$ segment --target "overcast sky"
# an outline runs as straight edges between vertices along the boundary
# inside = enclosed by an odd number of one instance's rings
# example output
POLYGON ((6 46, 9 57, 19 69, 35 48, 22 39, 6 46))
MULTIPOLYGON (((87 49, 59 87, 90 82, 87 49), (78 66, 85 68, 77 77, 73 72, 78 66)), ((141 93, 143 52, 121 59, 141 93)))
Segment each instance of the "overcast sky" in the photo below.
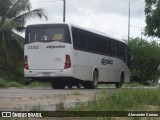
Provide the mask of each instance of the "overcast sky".
MULTIPOLYGON (((128 0, 66 0, 66 22, 72 23, 83 27, 90 28, 103 32, 109 35, 120 39, 124 38, 127 39, 128 31, 128 8, 129 4, 123 1, 130 1, 128 0)), ((45 12, 48 17, 48 21, 36 19, 32 19, 28 21, 27 25, 32 24, 50 23, 61 22, 63 21, 63 1, 61 0, 31 0, 32 5, 33 9, 37 8, 41 8, 45 9, 45 12)), ((137 0, 137 1, 131 4, 131 29, 130 36, 133 37, 140 37, 141 35, 141 31, 140 29, 145 27, 145 19, 144 10, 145 4, 144 0, 137 0)), ((132 1, 136 1, 134 0, 129 0, 132 1)))

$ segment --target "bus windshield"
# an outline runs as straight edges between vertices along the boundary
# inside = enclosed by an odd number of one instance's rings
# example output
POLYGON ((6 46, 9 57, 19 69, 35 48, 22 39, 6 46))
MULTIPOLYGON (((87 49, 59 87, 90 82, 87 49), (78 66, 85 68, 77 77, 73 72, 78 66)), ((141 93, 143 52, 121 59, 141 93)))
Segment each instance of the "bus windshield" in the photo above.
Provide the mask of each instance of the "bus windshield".
POLYGON ((26 33, 26 39, 25 43, 41 42, 55 41, 64 42, 70 43, 69 34, 68 35, 69 31, 67 30, 67 26, 53 26, 53 25, 48 28, 48 26, 35 26, 37 25, 33 26, 35 25, 28 27, 26 33))

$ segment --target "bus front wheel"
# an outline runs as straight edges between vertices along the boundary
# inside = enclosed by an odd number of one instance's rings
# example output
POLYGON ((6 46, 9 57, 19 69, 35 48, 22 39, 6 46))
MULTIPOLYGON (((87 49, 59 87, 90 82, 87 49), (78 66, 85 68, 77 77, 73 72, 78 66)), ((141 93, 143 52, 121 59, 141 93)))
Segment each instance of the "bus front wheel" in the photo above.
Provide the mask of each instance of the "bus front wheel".
POLYGON ((120 82, 119 82, 115 84, 116 88, 121 88, 124 80, 124 73, 122 73, 120 78, 120 82))

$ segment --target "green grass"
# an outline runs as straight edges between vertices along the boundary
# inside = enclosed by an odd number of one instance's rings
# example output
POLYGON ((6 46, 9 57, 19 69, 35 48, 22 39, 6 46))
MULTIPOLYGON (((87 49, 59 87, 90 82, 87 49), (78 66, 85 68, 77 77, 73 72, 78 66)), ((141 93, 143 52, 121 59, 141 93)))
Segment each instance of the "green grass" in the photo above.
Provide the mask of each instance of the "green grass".
POLYGON ((23 72, 21 69, 19 72, 19 68, 18 68, 14 70, 14 72, 9 69, 7 70, 1 70, 0 68, 0 88, 16 87, 18 87, 18 88, 23 86, 23 81, 24 83, 23 78, 23 72))
POLYGON ((33 82, 27 86, 32 88, 36 87, 46 87, 50 86, 50 83, 44 82, 40 82, 34 81, 36 82, 33 82))
POLYGON ((148 110, 146 109, 151 107, 156 110, 158 109, 157 106, 160 106, 160 89, 144 90, 146 89, 120 89, 114 92, 108 92, 105 90, 95 95, 90 102, 89 101, 87 105, 82 105, 75 108, 73 108, 73 110, 78 111, 114 111, 118 111, 135 110, 148 110))
POLYGON ((7 84, 4 79, 0 78, 0 88, 6 88, 7 86, 7 84))
MULTIPOLYGON (((25 85, 21 83, 14 80, 10 80, 6 77, 4 78, 0 78, 0 88, 5 88, 12 87, 21 88, 25 86, 25 85)), ((34 82, 30 83, 27 87, 33 88, 36 87, 46 87, 50 86, 50 84, 46 82, 47 83, 41 82, 34 82)))
MULTIPOLYGON (((127 88, 128 87, 140 87, 145 86, 140 84, 141 83, 134 82, 129 83, 123 84, 123 87, 127 88)), ((115 87, 115 85, 113 84, 100 84, 97 86, 102 87, 115 87)))
POLYGON ((18 82, 14 81, 10 81, 0 78, 0 88, 4 88, 13 87, 21 88, 23 85, 18 82))
MULTIPOLYGON (((134 87, 143 87, 148 85, 143 85, 137 82, 129 82, 131 83, 127 83, 123 84, 123 87, 127 88, 134 87)), ((97 86, 102 87, 115 87, 115 85, 113 84, 100 84, 97 86)), ((153 82, 148 82, 149 85, 147 86, 157 86, 157 84, 153 82)))
POLYGON ((33 112, 39 111, 43 111, 43 106, 42 108, 41 104, 36 105, 32 106, 32 107, 31 111, 35 111, 33 112))
POLYGON ((0 88, 2 88, 15 87, 20 88, 25 86, 33 88, 34 87, 44 87, 49 86, 49 83, 39 82, 33 82, 31 83, 27 86, 24 80, 24 77, 21 75, 17 74, 17 75, 9 73, 11 72, 1 71, 0 69, 0 88))
POLYGON ((8 82, 7 85, 7 87, 13 87, 22 88, 23 86, 23 85, 17 82, 8 82))
POLYGON ((130 83, 124 84, 124 87, 142 87, 144 85, 140 85, 142 84, 135 82, 130 83))

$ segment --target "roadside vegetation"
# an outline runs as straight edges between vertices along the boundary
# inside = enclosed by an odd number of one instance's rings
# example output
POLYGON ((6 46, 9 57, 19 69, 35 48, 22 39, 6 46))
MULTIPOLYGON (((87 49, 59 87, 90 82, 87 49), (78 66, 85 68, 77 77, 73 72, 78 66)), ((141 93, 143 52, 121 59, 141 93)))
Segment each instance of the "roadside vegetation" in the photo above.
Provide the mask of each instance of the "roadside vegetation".
POLYGON ((19 82, 8 80, 5 79, 5 80, 1 78, 0 79, 0 88, 7 88, 11 87, 22 88, 28 87, 29 88, 41 88, 50 87, 50 83, 46 82, 47 83, 43 82, 37 82, 39 81, 32 82, 29 84, 27 84, 23 83, 23 84, 19 82))
POLYGON ((160 109, 160 97, 159 92, 160 94, 160 88, 158 89, 126 89, 120 89, 115 92, 107 92, 105 89, 103 90, 99 93, 95 94, 91 101, 90 101, 86 104, 80 104, 80 105, 76 107, 71 109, 71 110, 78 111, 159 111, 160 109))
POLYGON ((13 87, 22 87, 24 83, 23 77, 24 79, 23 74, 23 64, 20 64, 18 67, 13 70, 12 69, 8 69, 8 71, 2 70, 0 70, 0 88, 13 87))
POLYGON ((131 62, 131 82, 137 82, 144 85, 151 85, 155 83, 157 83, 157 81, 160 75, 160 70, 158 68, 160 64, 160 44, 154 41, 153 42, 149 42, 144 40, 138 39, 140 38, 136 38, 134 39, 130 39, 130 40, 128 44, 129 48, 132 52, 133 58, 131 62))
MULTIPOLYGON (((129 89, 125 88, 127 89, 119 89, 113 92, 104 89, 103 88, 101 92, 97 93, 93 96, 89 102, 85 103, 79 102, 79 99, 78 101, 75 106, 76 107, 69 108, 65 108, 65 98, 61 99, 59 103, 57 104, 56 105, 56 110, 54 111, 60 111, 65 112, 63 111, 69 112, 71 111, 74 117, 74 111, 90 111, 90 112, 95 111, 93 112, 99 111, 97 112, 106 111, 114 111, 112 112, 121 111, 159 111, 160 109, 160 97, 159 92, 160 94, 160 88, 156 89, 129 89)), ((151 117, 146 118, 142 117, 143 118, 137 117, 124 118, 118 117, 101 117, 97 115, 98 116, 91 119, 97 119, 97 117, 99 117, 98 120, 119 120, 123 119, 126 120, 130 119, 135 120, 150 120, 154 119, 151 117)), ((35 106, 37 107, 33 106, 33 110, 36 111, 43 111, 45 110, 41 107, 40 106, 42 105, 39 105, 35 106)), ((77 117, 76 119, 89 119, 89 117, 86 118, 82 113, 81 116, 77 117)), ((70 117, 70 119, 74 119, 75 118, 70 117)), ((155 119, 153 120, 157 120, 157 118, 154 118, 155 119)), ((87 113, 90 114, 89 112, 87 113)))
POLYGON ((129 88, 131 89, 124 88, 126 89, 118 89, 112 92, 105 89, 103 89, 99 92, 94 95, 90 100, 90 101, 83 103, 78 100, 77 99, 77 104, 72 108, 67 108, 67 110, 64 106, 66 98, 65 97, 61 99, 59 103, 56 106, 56 111, 159 111, 160 109, 160 97, 159 92, 160 94, 160 88, 150 89, 142 89, 140 88, 134 89, 129 88))
POLYGON ((23 80, 23 52, 24 38, 17 34, 17 32, 22 32, 25 30, 25 26, 26 22, 32 18, 43 18, 47 19, 47 17, 45 14, 43 9, 42 8, 38 8, 33 10, 29 0, 0 0, 0 47, 0 71, 1 85, 0 87, 15 86, 19 86, 19 85, 24 83, 23 80))
POLYGON ((30 88, 41 87, 50 87, 51 86, 49 82, 43 82, 33 81, 35 82, 32 82, 26 86, 30 88))

